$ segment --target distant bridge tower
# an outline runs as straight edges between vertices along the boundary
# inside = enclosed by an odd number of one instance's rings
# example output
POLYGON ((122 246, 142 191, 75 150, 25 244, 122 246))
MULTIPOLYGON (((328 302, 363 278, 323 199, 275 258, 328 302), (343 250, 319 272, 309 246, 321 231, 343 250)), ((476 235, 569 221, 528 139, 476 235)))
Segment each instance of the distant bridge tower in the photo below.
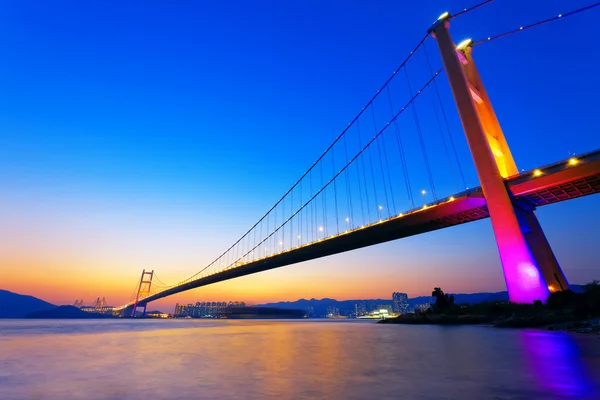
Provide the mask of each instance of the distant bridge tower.
POLYGON ((101 300, 99 296, 98 298, 94 307, 94 311, 98 313, 102 313, 105 305, 106 303, 105 297, 101 297, 103 298, 101 300))
MULTIPOLYGON (((144 269, 142 273, 136 296, 136 299, 133 307, 131 316, 134 317, 138 306, 139 301, 150 294, 150 290, 151 288, 153 275, 154 271, 148 272, 144 269)), ((144 303, 143 306, 144 307, 143 316, 146 316, 147 303, 144 303)))
POLYGON ((100 297, 98 297, 94 305, 94 312, 98 312, 101 310, 102 304, 101 306, 101 301, 100 297))
POLYGON ((473 60, 470 40, 455 45, 449 33, 450 15, 446 12, 432 26, 428 31, 436 38, 443 62, 486 201, 499 252, 510 300, 514 302, 529 303, 535 300, 546 300, 550 292, 569 289, 569 285, 540 226, 532 207, 527 208, 512 201, 503 178, 518 174, 518 170, 473 60))

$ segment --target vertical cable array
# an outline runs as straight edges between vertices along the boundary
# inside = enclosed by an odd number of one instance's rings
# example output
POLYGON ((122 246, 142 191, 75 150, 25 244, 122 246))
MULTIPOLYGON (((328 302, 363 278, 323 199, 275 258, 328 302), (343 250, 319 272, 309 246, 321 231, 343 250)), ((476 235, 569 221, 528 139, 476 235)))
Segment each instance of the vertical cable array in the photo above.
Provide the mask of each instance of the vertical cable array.
MULTIPOLYGON (((416 212, 412 190, 413 184, 408 165, 416 164, 415 155, 420 153, 425 163, 425 171, 433 196, 438 199, 423 132, 430 129, 421 123, 415 101, 424 90, 430 90, 441 71, 434 72, 428 58, 430 76, 411 79, 407 70, 408 62, 424 43, 424 38, 367 104, 326 150, 272 208, 249 229, 242 237, 210 264, 194 275, 177 284, 186 283, 228 270, 264 260, 326 240, 390 220, 411 212, 416 212), (415 129, 401 128, 403 121, 410 120, 411 113, 405 113, 410 106, 415 129), (407 200, 397 204, 398 190, 407 192, 407 200), (365 139, 366 127, 365 123, 372 125, 373 137, 365 139), (393 135, 394 146, 388 146, 385 134, 393 135), (412 139, 418 143, 420 150, 409 148, 412 139), (389 109, 390 114, 379 114, 376 110, 389 109), (399 109, 394 109, 394 101, 405 105, 399 109), (403 70, 405 82, 396 75, 403 70), (335 162, 344 160, 341 169, 335 162), (412 87, 420 88, 414 93, 412 87), (360 121, 366 118, 371 121, 360 121), (375 172, 375 162, 378 166, 375 172)), ((444 134, 439 116, 434 108, 439 132, 444 134)), ((424 120, 432 119, 427 115, 424 120)), ((430 91, 432 103, 434 98, 430 91)))

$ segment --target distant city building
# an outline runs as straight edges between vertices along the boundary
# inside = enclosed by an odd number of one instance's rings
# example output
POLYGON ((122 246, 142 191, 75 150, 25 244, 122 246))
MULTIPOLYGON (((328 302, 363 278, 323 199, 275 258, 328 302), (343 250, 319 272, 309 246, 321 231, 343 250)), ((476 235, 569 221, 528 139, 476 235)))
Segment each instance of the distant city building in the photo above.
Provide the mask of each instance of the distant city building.
POLYGON ((147 312, 146 316, 152 318, 158 318, 165 319, 170 317, 170 315, 166 313, 163 313, 159 311, 158 311, 147 312))
POLYGON ((331 318, 334 317, 339 317, 340 315, 340 311, 337 307, 333 306, 327 308, 327 317, 331 318))
POLYGON ((426 312, 430 307, 430 303, 426 303, 422 304, 419 304, 415 306, 414 311, 416 313, 426 312))
POLYGON ((359 303, 356 303, 354 307, 354 313, 356 318, 360 317, 368 314, 366 304, 363 302, 359 303))
POLYGON ((392 295, 392 301, 393 303, 392 310, 394 314, 405 314, 409 312, 408 297, 406 293, 394 292, 392 295))
POLYGON ((186 305, 177 303, 175 307, 174 317, 206 318, 213 318, 221 316, 227 308, 238 308, 246 306, 244 302, 229 302, 198 302, 194 304, 188 304, 186 305))
POLYGON ((306 309, 306 316, 310 318, 314 317, 314 307, 311 305, 309 305, 306 309))
POLYGON ((375 307, 375 311, 379 311, 380 312, 383 310, 389 314, 391 314, 393 313, 393 309, 392 305, 384 304, 380 304, 375 307))

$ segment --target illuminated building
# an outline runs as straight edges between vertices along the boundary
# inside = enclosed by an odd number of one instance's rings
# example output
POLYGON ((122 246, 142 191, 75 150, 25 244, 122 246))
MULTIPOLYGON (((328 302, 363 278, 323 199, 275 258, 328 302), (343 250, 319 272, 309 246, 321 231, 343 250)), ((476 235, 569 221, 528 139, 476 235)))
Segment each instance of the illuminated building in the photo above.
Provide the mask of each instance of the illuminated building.
POLYGON ((406 293, 395 292, 392 294, 393 308, 393 313, 396 314, 404 314, 409 312, 409 310, 408 297, 406 293))
POLYGON ((362 303, 356 303, 355 306, 355 317, 359 318, 358 317, 368 314, 367 310, 366 305, 363 301, 362 303))
POLYGON ((414 312, 417 313, 426 312, 430 307, 430 303, 426 303, 422 304, 417 304, 414 309, 414 312))
POLYGON ((176 304, 175 308, 174 317, 179 318, 185 317, 194 318, 212 318, 219 317, 229 308, 235 308, 246 307, 245 302, 230 301, 228 302, 197 302, 194 304, 176 304))
POLYGON ((333 306, 327 308, 327 317, 330 318, 335 318, 340 316, 340 311, 337 307, 333 306))

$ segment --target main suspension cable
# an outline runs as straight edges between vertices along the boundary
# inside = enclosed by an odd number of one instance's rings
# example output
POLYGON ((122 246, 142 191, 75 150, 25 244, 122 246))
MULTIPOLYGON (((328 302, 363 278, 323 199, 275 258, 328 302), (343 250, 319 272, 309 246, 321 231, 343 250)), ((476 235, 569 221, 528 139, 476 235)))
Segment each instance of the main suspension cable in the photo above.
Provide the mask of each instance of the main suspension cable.
POLYGON ((528 25, 524 26, 493 36, 491 36, 486 39, 481 40, 473 42, 470 46, 474 46, 489 42, 506 36, 526 30, 535 27, 551 22, 571 16, 585 11, 588 11, 600 5, 600 1, 595 3, 566 13, 556 15, 556 16, 528 25))
POLYGON ((451 14, 450 19, 452 19, 462 15, 468 13, 472 11, 488 4, 492 2, 494 0, 487 0, 480 3, 469 8, 466 8, 462 11, 455 14, 451 14))

